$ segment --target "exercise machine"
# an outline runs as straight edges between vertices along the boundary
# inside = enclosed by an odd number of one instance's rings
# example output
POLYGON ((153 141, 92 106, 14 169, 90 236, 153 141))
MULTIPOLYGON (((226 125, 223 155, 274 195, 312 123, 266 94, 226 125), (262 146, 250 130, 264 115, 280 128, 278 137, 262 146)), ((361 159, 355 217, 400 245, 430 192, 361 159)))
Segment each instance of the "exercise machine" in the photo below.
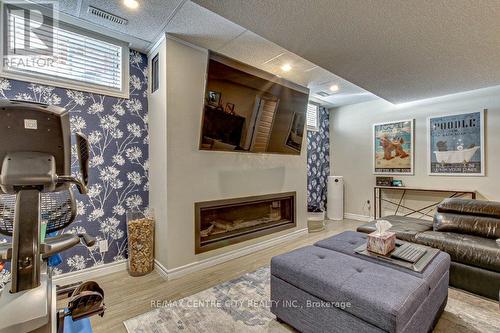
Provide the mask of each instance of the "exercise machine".
POLYGON ((76 217, 76 204, 72 189, 73 183, 81 194, 86 194, 88 182, 88 162, 89 148, 87 139, 80 133, 75 134, 75 146, 79 164, 79 176, 71 175, 71 137, 69 113, 63 108, 31 102, 0 100, 0 233, 11 237, 11 243, 0 244, 0 261, 10 261, 11 281, 6 284, 0 295, 0 333, 21 333, 26 332, 53 333, 70 332, 72 323, 88 321, 89 315, 104 314, 104 293, 97 283, 91 281, 75 286, 67 292, 72 292, 67 308, 56 310, 56 289, 52 282, 51 271, 48 262, 50 257, 81 243, 89 247, 95 245, 95 239, 87 234, 62 233, 56 234, 71 224, 76 217))

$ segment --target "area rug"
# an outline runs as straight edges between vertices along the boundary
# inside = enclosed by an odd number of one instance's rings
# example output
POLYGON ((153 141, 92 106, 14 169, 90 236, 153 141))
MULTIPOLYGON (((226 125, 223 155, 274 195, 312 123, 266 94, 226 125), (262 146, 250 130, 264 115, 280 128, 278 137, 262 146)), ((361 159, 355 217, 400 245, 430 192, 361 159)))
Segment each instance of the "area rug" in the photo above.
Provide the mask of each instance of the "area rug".
MULTIPOLYGON (((128 320, 124 324, 129 333, 135 333, 214 332, 218 333, 233 332, 258 332, 275 333, 294 332, 292 328, 277 322, 274 315, 269 311, 270 277, 269 267, 263 267, 255 271, 183 299, 176 301, 157 302, 154 310, 128 320)), ((454 289, 450 289, 448 304, 436 327, 434 332, 496 332, 500 326, 500 319, 498 315, 498 305, 493 302, 482 299, 454 289)))

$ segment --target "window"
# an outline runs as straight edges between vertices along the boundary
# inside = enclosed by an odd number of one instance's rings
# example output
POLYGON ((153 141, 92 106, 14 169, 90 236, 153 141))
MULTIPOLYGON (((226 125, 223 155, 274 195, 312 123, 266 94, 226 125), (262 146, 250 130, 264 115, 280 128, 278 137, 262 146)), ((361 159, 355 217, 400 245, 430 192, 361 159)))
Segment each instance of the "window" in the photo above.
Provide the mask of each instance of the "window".
POLYGON ((152 70, 152 79, 151 92, 154 93, 159 87, 159 53, 153 57, 151 64, 152 70))
POLYGON ((128 98, 128 64, 129 50, 127 44, 98 34, 82 30, 78 28, 53 20, 47 16, 31 17, 34 15, 26 15, 25 11, 7 7, 7 19, 4 26, 6 37, 3 46, 4 61, 2 62, 1 75, 10 78, 30 81, 43 84, 55 85, 71 89, 81 90, 128 98))
POLYGON ((319 107, 318 105, 309 103, 307 107, 307 130, 312 131, 319 131, 319 107))

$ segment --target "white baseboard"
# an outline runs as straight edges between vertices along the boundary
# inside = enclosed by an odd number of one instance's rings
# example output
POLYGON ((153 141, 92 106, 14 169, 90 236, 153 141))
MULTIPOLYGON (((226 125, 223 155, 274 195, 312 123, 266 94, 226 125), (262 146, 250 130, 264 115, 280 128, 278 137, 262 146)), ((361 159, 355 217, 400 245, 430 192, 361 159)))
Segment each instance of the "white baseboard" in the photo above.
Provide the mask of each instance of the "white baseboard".
POLYGON ((179 278, 188 274, 194 272, 240 257, 244 256, 251 253, 271 247, 276 245, 299 237, 308 233, 308 229, 304 228, 275 238, 228 252, 182 266, 171 269, 167 269, 166 267, 156 260, 155 261, 155 268, 162 277, 170 280, 179 278))
POLYGON ((168 272, 167 268, 160 263, 156 258, 155 261, 155 269, 158 273, 163 279, 168 280, 168 272))
POLYGON ((369 222, 373 220, 373 218, 369 216, 359 214, 349 213, 345 213, 343 218, 356 220, 358 221, 369 222))
POLYGON ((70 272, 54 276, 52 277, 53 284, 61 285, 65 285, 81 281, 92 280, 98 277, 118 272, 123 271, 127 269, 127 260, 123 259, 115 262, 95 266, 78 271, 70 272))

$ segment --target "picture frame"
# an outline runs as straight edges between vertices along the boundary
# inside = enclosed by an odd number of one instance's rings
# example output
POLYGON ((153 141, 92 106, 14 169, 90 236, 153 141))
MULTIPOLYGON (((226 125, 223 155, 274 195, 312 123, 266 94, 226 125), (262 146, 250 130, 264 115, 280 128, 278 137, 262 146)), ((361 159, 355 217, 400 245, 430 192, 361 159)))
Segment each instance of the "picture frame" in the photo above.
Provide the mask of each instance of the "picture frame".
POLYGON ((446 113, 428 117, 427 120, 427 167, 428 175, 433 176, 446 176, 481 177, 486 175, 486 160, 485 153, 486 149, 485 136, 485 123, 486 109, 468 112, 458 112, 446 113))
POLYGON ((372 151, 373 165, 373 174, 378 175, 387 175, 391 174, 400 175, 414 175, 414 159, 415 155, 414 138, 414 129, 415 119, 405 119, 396 121, 386 122, 373 124, 373 130, 372 141, 373 147, 372 151))
POLYGON ((300 152, 300 148, 302 144, 305 128, 305 126, 299 124, 304 123, 305 125, 305 119, 304 115, 299 114, 296 112, 294 112, 289 127, 288 134, 286 138, 285 145, 289 148, 295 151, 300 152), (303 131, 300 134, 298 129, 302 127, 303 131))
POLYGON ((216 107, 220 105, 221 101, 221 92, 209 91, 207 93, 207 101, 208 105, 216 107))

